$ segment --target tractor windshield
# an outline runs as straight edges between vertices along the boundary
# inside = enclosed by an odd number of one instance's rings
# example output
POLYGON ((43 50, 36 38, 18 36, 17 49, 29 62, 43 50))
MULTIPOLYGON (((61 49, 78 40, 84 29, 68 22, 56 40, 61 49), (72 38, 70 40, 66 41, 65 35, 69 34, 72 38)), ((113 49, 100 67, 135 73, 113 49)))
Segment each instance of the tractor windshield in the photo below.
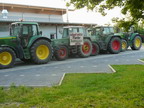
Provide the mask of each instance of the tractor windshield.
POLYGON ((68 36, 72 33, 80 33, 85 34, 86 31, 81 27, 71 27, 69 28, 64 28, 63 33, 63 37, 70 37, 68 36))
POLYGON ((12 25, 11 26, 10 31, 10 35, 13 36, 17 36, 20 32, 20 27, 18 25, 14 24, 12 25))
POLYGON ((95 30, 95 35, 97 35, 101 34, 102 30, 101 27, 96 27, 95 30))
POLYGON ((64 28, 63 33, 63 37, 68 37, 69 35, 69 28, 64 28))
POLYGON ((115 33, 114 28, 112 27, 109 28, 110 32, 111 33, 115 33))

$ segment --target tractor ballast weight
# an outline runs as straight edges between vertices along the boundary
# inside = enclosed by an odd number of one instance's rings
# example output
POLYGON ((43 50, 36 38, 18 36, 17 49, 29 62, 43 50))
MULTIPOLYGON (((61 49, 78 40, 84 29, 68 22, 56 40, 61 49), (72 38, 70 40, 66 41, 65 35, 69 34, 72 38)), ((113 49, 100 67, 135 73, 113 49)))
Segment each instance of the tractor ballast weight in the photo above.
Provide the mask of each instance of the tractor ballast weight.
POLYGON ((10 29, 10 36, 4 37, 0 37, 0 68, 7 68, 12 67, 15 63, 15 59, 18 58, 25 62, 33 62, 37 64, 41 64, 49 62, 52 56, 53 51, 52 50, 51 43, 50 45, 51 41, 49 38, 43 37, 42 36, 40 30, 39 32, 39 27, 37 23, 33 22, 14 22, 16 23, 12 23, 10 29))

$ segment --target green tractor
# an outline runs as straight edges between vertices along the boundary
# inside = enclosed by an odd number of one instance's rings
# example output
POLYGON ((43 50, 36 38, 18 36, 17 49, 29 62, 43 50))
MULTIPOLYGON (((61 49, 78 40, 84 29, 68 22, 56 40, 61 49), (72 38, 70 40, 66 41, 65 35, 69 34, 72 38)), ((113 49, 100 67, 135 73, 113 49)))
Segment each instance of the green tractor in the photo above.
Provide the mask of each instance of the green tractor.
POLYGON ((54 57, 58 60, 64 60, 68 58, 68 56, 78 55, 81 57, 89 57, 90 55, 93 56, 99 54, 99 51, 102 50, 108 51, 111 53, 116 54, 120 52, 121 50, 121 36, 119 35, 114 35, 114 34, 111 28, 107 27, 96 27, 88 28, 80 26, 69 26, 63 28, 63 32, 62 39, 52 39, 52 45, 54 49, 54 57), (72 43, 75 42, 74 44, 72 43))
POLYGON ((132 50, 139 50, 141 48, 142 44, 142 39, 139 33, 135 32, 133 27, 131 27, 128 33, 123 32, 115 33, 116 34, 120 34, 122 38, 122 51, 126 51, 128 47, 131 47, 132 50))
POLYGON ((85 27, 79 26, 68 26, 63 28, 63 34, 61 39, 52 39, 52 45, 54 49, 54 57, 58 60, 64 60, 68 58, 68 56, 73 56, 78 55, 80 57, 87 57, 91 55, 92 49, 92 45, 91 40, 89 36, 87 36, 87 32, 85 27))
POLYGON ((92 55, 96 55, 100 52, 99 51, 105 52, 109 51, 112 54, 116 54, 120 53, 121 49, 121 38, 120 34, 114 34, 114 32, 112 28, 113 27, 98 26, 96 27, 92 27, 87 30, 91 38, 93 48, 91 56, 92 55))
POLYGON ((12 23, 10 27, 10 36, 2 37, 0 37, 0 68, 9 68, 15 65, 16 58, 18 58, 25 62, 32 62, 36 64, 43 64, 49 62, 52 57, 53 52, 51 44, 50 45, 51 41, 49 38, 43 37, 42 38, 42 33, 43 32, 39 31, 39 27, 37 23, 31 22, 14 22, 16 23, 12 23))

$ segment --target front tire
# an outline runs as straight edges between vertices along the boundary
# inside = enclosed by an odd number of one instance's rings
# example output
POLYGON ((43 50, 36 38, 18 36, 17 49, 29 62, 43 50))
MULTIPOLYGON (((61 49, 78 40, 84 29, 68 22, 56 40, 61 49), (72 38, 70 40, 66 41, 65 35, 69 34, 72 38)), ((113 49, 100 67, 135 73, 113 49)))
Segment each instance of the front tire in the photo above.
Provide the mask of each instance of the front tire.
POLYGON ((91 56, 97 56, 95 55, 99 54, 99 48, 98 44, 94 43, 92 43, 92 51, 91 56))
POLYGON ((142 44, 142 40, 140 36, 135 36, 134 40, 133 38, 131 49, 134 50, 139 50, 141 48, 142 44))
POLYGON ((123 52, 127 50, 128 46, 128 44, 126 40, 122 39, 122 50, 121 51, 123 52))
POLYGON ((84 44, 78 47, 78 54, 79 56, 85 58, 83 57, 87 57, 91 55, 92 51, 92 44, 90 40, 86 39, 84 39, 84 44))
POLYGON ((51 60, 53 51, 52 52, 52 48, 50 44, 47 40, 39 40, 35 42, 32 46, 30 51, 31 53, 31 58, 32 62, 36 63, 37 64, 43 64, 47 63, 51 60))
POLYGON ((68 48, 65 46, 60 46, 56 48, 54 52, 54 55, 56 59, 60 61, 64 60, 68 58, 68 48))
POLYGON ((2 47, 4 48, 0 49, 0 68, 2 69, 6 68, 10 68, 14 66, 16 58, 15 52, 10 48, 6 47, 2 47))
POLYGON ((113 37, 110 41, 108 45, 108 51, 113 54, 118 54, 121 50, 121 39, 118 37, 113 37))

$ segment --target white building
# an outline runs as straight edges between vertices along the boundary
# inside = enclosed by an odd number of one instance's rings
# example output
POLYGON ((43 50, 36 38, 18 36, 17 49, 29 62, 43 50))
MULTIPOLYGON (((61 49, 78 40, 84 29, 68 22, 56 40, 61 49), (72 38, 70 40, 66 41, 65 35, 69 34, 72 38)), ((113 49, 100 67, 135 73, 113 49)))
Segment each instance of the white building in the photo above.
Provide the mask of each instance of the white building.
MULTIPOLYGON (((40 28, 42 31, 44 36, 51 38, 52 34, 53 36, 54 34, 55 38, 61 38, 62 34, 59 33, 59 31, 63 26, 72 25, 82 25, 86 26, 95 25, 95 23, 77 22, 69 20, 69 18, 67 14, 67 7, 66 6, 64 1, 60 0, 41 0, 41 2, 36 0, 0 0, 3 2, 0 2, 0 36, 9 35, 9 25, 10 23, 23 20, 24 21, 38 22, 40 24, 40 28), (7 10, 8 12, 7 17, 3 15, 4 10, 7 10)), ((70 11, 74 11, 74 9, 70 8, 68 10, 70 11)))

